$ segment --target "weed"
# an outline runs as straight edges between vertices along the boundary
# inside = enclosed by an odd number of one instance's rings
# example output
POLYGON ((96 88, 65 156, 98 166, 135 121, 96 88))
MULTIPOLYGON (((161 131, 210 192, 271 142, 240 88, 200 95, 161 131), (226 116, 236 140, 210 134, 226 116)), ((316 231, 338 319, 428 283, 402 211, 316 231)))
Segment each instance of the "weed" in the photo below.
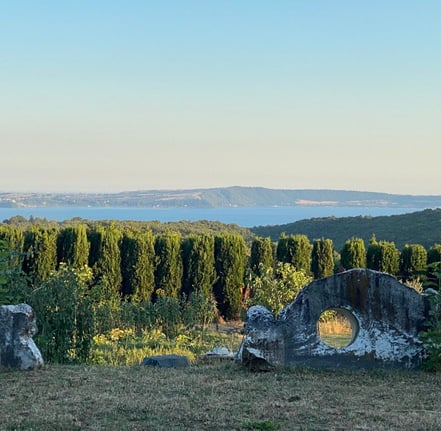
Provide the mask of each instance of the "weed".
POLYGON ((258 421, 248 422, 241 426, 243 428, 247 430, 256 430, 269 431, 276 430, 280 429, 280 425, 273 422, 269 420, 264 420, 266 421, 258 421))

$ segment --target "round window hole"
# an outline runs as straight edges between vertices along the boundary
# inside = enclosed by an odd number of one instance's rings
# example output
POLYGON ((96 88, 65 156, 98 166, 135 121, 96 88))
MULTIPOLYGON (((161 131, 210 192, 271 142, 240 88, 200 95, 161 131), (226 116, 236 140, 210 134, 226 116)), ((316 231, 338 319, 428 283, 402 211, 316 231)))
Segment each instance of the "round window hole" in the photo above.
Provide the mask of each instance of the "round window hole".
POLYGON ((318 334, 322 341, 329 347, 337 349, 343 349, 350 345, 356 338, 358 331, 358 324, 354 315, 348 310, 341 308, 331 308, 322 312, 317 323, 317 328, 318 334))

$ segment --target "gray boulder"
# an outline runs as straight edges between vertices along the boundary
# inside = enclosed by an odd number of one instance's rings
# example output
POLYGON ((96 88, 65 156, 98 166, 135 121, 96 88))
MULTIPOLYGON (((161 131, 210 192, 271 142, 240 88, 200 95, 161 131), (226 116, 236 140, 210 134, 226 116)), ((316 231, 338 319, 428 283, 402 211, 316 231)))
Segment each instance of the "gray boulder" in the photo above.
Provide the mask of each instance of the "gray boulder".
POLYGON ((143 366, 154 366, 162 368, 181 368, 190 367, 190 362, 188 358, 189 357, 177 355, 172 354, 170 355, 161 355, 155 356, 145 357, 141 364, 143 366))
POLYGON ((26 304, 19 304, 17 305, 6 305, 0 306, 0 366, 16 368, 26 370, 34 369, 42 366, 44 362, 40 351, 34 342, 32 338, 37 332, 37 328, 35 314, 32 308, 26 304))

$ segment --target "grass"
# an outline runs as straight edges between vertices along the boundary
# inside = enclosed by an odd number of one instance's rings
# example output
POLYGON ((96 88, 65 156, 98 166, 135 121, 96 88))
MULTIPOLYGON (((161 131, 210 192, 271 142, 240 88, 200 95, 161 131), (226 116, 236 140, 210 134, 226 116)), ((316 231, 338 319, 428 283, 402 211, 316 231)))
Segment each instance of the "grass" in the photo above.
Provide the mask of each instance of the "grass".
POLYGON ((233 352, 237 351, 244 337, 235 329, 209 330, 205 331, 195 330, 182 331, 175 339, 169 340, 161 331, 146 331, 140 336, 135 334, 133 330, 123 330, 116 328, 106 335, 101 335, 94 337, 90 361, 93 365, 109 365, 116 366, 137 365, 141 363, 144 357, 156 355, 171 354, 186 355, 193 363, 200 356, 218 346, 228 347, 233 352))
POLYGON ((297 368, 260 373, 252 373, 233 363, 201 364, 197 363, 186 369, 163 369, 135 366, 126 367, 49 365, 40 370, 25 372, 6 370, 0 370, 1 393, 0 402, 0 430, 34 430, 38 431, 61 430, 229 430, 264 430, 329 431, 370 430, 433 431, 441 429, 441 375, 412 371, 351 371, 297 368))
POLYGON ((345 347, 351 342, 352 338, 352 329, 350 321, 344 316, 340 314, 336 314, 336 315, 330 318, 318 321, 318 332, 320 337, 324 343, 331 347, 337 348, 337 349, 345 347))

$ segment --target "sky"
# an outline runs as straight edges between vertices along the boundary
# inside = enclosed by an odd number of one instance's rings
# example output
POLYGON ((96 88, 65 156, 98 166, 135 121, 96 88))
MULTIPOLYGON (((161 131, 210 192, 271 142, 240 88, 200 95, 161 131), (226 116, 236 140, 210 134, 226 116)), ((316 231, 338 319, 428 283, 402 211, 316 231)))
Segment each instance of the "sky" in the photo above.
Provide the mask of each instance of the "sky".
POLYGON ((331 0, 74 0, 0 0, 0 192, 113 192, 134 190, 203 188, 231 186, 259 186, 282 189, 338 189, 410 194, 441 194, 441 2, 437 0, 331 0))

